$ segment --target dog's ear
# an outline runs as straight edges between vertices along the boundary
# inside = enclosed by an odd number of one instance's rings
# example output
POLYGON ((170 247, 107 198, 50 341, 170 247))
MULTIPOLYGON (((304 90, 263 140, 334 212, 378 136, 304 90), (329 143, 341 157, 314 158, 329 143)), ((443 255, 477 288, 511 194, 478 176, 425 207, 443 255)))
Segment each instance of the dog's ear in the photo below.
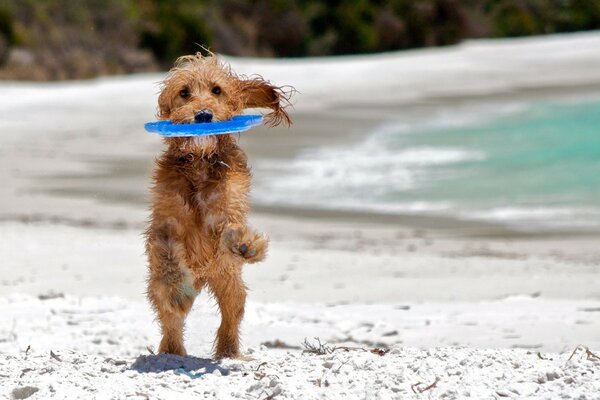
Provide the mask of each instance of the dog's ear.
POLYGON ((272 112, 266 115, 267 124, 271 126, 275 126, 282 123, 285 125, 290 126, 292 122, 285 108, 290 105, 289 100, 294 91, 294 88, 284 88, 275 86, 266 81, 261 78, 255 78, 253 79, 243 80, 241 90, 244 108, 270 108, 272 112))
POLYGON ((158 106, 157 115, 158 119, 169 119, 171 111, 172 106, 171 105, 172 100, 171 95, 168 90, 168 86, 163 82, 163 87, 158 99, 158 106))

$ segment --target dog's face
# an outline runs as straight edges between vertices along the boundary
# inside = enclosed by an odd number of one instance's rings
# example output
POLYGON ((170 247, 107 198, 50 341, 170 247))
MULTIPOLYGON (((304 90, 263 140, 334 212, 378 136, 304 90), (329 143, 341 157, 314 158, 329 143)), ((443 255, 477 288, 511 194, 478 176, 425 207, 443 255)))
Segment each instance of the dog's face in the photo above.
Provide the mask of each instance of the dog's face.
POLYGON ((290 124, 290 119, 285 109, 288 103, 290 93, 286 93, 279 87, 273 86, 261 78, 245 79, 232 72, 229 66, 221 63, 214 55, 203 56, 199 52, 195 55, 180 57, 164 82, 159 99, 158 118, 163 119, 168 119, 175 123, 199 123, 230 120, 234 115, 241 114, 245 108, 269 108, 273 111, 265 116, 268 124, 273 126, 281 123, 290 124))

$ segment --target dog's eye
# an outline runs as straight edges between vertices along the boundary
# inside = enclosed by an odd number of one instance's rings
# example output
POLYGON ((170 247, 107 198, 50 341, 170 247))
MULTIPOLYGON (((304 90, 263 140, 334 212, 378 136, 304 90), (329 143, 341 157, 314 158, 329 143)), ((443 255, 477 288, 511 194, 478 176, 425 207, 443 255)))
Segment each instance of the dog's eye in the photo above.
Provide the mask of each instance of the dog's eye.
POLYGON ((182 89, 180 92, 180 96, 183 98, 185 98, 189 97, 189 93, 188 89, 182 89))
POLYGON ((218 86, 216 86, 212 88, 212 93, 218 95, 221 93, 221 88, 218 86))

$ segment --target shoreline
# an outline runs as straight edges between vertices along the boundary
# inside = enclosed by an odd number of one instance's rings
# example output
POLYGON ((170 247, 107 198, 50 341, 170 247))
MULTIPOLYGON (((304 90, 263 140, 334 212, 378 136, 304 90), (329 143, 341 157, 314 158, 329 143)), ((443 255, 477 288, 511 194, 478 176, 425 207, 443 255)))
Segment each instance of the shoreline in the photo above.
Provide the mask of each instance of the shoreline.
POLYGON ((288 217, 316 222, 338 223, 385 227, 395 227, 403 229, 426 230, 437 236, 442 236, 458 238, 507 239, 528 239, 581 238, 600 237, 600 227, 596 230, 535 230, 529 231, 512 227, 498 222, 464 219, 458 217, 439 215, 429 215, 425 213, 391 213, 362 211, 309 208, 278 206, 254 205, 251 213, 260 218, 288 217))
MULTIPOLYGON (((424 213, 391 213, 345 210, 335 210, 297 207, 252 205, 248 219, 269 220, 285 219, 334 226, 338 225, 353 226, 359 229, 367 227, 383 229, 395 229, 425 232, 436 237, 452 238, 460 240, 477 239, 521 240, 570 239, 600 238, 600 230, 556 230, 522 230, 500 223, 466 219, 451 216, 437 215, 428 215, 424 213)), ((110 230, 137 230, 145 228, 145 219, 127 220, 122 217, 94 219, 84 216, 67 216, 56 214, 32 213, 18 213, 12 214, 0 213, 0 223, 43 224, 71 227, 110 230)))

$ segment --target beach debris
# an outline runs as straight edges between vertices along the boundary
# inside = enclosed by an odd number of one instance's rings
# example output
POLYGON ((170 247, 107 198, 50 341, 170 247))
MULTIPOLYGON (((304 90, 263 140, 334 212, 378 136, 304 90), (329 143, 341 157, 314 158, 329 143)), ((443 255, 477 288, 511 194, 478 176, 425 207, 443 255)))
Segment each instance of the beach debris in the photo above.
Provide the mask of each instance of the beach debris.
POLYGON ((370 351, 365 348, 359 347, 341 346, 337 346, 335 347, 334 347, 332 352, 335 351, 341 350, 347 352, 354 351, 358 351, 365 352, 370 351))
POLYGON ((331 354, 335 349, 335 348, 321 342, 320 338, 316 337, 314 338, 318 343, 316 344, 311 343, 305 338, 302 344, 304 348, 302 352, 303 354, 306 353, 312 354, 321 355, 331 354))
POLYGON ((55 369, 51 367, 45 367, 40 370, 39 375, 43 375, 49 373, 51 373, 55 371, 55 369))
POLYGON ((411 385, 411 389, 415 394, 419 394, 437 387, 437 384, 440 380, 440 378, 436 377, 433 383, 432 383, 428 385, 425 383, 421 382, 416 383, 411 385), (420 387, 424 385, 428 386, 420 387))
POLYGON ((51 350, 50 353, 50 357, 60 362, 62 362, 62 359, 51 350))
POLYGON ((125 397, 141 397, 147 400, 151 399, 149 398, 151 397, 147 394, 142 392, 137 392, 136 390, 135 394, 129 394, 125 397))
POLYGON ((37 296, 39 300, 43 300, 42 301, 60 298, 65 298, 64 293, 60 292, 56 292, 53 290, 51 290, 46 293, 42 293, 37 296))
MULTIPOLYGON (((339 374, 342 368, 352 360, 348 359, 347 360, 341 363, 337 369, 332 369, 332 371, 335 375, 339 374)), ((328 382, 326 381, 327 386, 328 386, 328 382)))
POLYGON ((313 338, 318 342, 315 344, 311 343, 305 338, 302 344, 304 348, 303 353, 306 353, 320 355, 325 355, 330 354, 336 351, 343 351, 348 352, 352 351, 369 352, 381 356, 383 356, 390 352, 390 348, 376 347, 369 349, 361 347, 343 346, 331 346, 326 343, 322 343, 318 337, 313 338))
POLYGON ((384 356, 390 352, 390 349, 388 348, 374 348, 370 350, 371 353, 376 354, 380 356, 384 356))
POLYGON ((26 368, 22 370, 20 377, 21 378, 28 372, 33 371, 33 369, 31 368, 26 368))
POLYGON ((254 371, 254 379, 257 380, 261 380, 267 376, 262 370, 261 372, 261 368, 268 364, 266 363, 268 362, 261 362, 254 371))
POLYGON ((599 356, 594 353, 586 346, 580 344, 580 345, 576 346, 572 353, 565 363, 565 365, 568 364, 575 355, 579 350, 583 350, 585 355, 586 355, 586 360, 599 361, 600 361, 600 356, 599 356))
POLYGON ((327 379, 323 380, 322 378, 319 378, 309 381, 315 385, 315 386, 320 387, 329 387, 330 385, 327 379))

